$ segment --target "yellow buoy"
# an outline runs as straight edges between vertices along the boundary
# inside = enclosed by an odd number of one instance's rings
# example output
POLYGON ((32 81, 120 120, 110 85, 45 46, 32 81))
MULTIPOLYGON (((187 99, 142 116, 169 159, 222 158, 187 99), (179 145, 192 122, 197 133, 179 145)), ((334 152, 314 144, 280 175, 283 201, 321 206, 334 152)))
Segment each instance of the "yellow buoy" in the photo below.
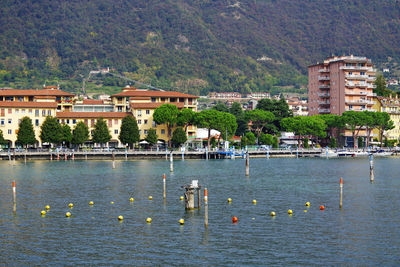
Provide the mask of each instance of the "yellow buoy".
POLYGON ((133 202, 134 200, 135 199, 131 197, 130 200, 130 202, 133 202))
POLYGON ((94 203, 95 202, 91 201, 90 200, 89 205, 94 205, 94 203))
POLYGON ((113 200, 112 202, 111 200, 110 204, 114 204, 113 200))
POLYGON ((66 214, 66 217, 70 217, 71 215, 71 213, 70 212, 66 212, 65 216, 66 214))
POLYGON ((304 210, 304 212, 307 212, 307 210, 304 210))
POLYGON ((42 216, 46 215, 46 211, 42 210, 41 213, 42 216))
POLYGON ((276 216, 276 214, 273 210, 271 213, 270 211, 270 216, 276 216))
POLYGON ((123 220, 123 216, 121 214, 119 217, 118 215, 118 220, 121 220, 119 221, 123 220))
POLYGON ((152 200, 152 196, 149 196, 149 200, 152 200))
POLYGON ((71 203, 69 203, 70 204, 68 205, 71 209, 74 205, 71 203))
POLYGON ((185 199, 184 198, 183 196, 180 196, 180 199, 181 201, 185 199))
POLYGON ((257 204, 257 201, 254 199, 252 202, 254 205, 257 204))
POLYGON ((227 199, 228 203, 231 203, 233 201, 231 200, 233 199, 229 198, 227 199))
POLYGON ((45 207, 46 210, 49 210, 50 208, 49 204, 48 206, 47 204, 45 207))
POLYGON ((309 207, 310 206, 310 202, 306 202, 305 205, 305 206, 309 207))
POLYGON ((293 212, 290 208, 288 211, 289 216, 290 215, 294 213, 293 212))
POLYGON ((182 226, 184 223, 184 219, 180 219, 179 222, 182 226))
POLYGON ((151 223, 152 221, 152 220, 149 216, 146 220, 147 223, 151 223))

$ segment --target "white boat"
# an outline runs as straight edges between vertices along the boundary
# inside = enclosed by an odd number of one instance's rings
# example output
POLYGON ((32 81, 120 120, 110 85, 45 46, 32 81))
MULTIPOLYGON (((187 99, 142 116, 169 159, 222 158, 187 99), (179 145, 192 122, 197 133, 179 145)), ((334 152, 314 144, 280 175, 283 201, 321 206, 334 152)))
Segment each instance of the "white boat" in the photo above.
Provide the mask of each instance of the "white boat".
POLYGON ((338 157, 338 153, 332 150, 327 149, 323 149, 325 150, 322 150, 320 154, 316 156, 318 157, 325 158, 323 157, 328 158, 338 157))
POLYGON ((382 150, 378 150, 378 151, 371 153, 375 156, 382 157, 384 157, 393 155, 393 152, 389 151, 382 150))
POLYGON ((342 151, 338 151, 338 157, 366 157, 370 154, 366 151, 354 151, 340 150, 342 151))

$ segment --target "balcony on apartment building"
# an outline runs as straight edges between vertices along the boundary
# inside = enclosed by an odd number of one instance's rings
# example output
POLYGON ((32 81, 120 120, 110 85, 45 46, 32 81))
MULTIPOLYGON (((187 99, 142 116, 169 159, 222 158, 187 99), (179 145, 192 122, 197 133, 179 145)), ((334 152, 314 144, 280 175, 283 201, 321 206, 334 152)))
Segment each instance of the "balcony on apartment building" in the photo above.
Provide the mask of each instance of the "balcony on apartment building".
POLYGON ((321 69, 320 68, 318 72, 322 73, 326 72, 330 72, 330 69, 322 68, 321 69))
POLYGON ((318 108, 318 112, 321 113, 330 113, 330 109, 328 108, 318 108))
POLYGON ((330 101, 328 100, 324 101, 318 101, 318 104, 321 105, 330 105, 330 101))
POLYGON ((318 96, 323 97, 330 97, 330 94, 328 93, 318 93, 318 96))
POLYGON ((320 81, 323 80, 330 80, 330 77, 326 76, 318 76, 318 78, 320 81))
POLYGON ((374 103, 375 102, 370 100, 364 99, 359 99, 355 100, 345 100, 345 103, 350 104, 363 105, 367 104, 368 105, 373 105, 374 103))
POLYGON ((346 73, 345 78, 350 79, 366 79, 370 76, 367 75, 353 74, 347 74, 346 73))
POLYGON ((328 84, 323 84, 318 86, 320 87, 318 88, 323 89, 330 89, 330 85, 328 84))
POLYGON ((367 81, 375 81, 376 77, 374 76, 368 76, 367 79, 367 81))
POLYGON ((352 70, 367 71, 373 71, 373 68, 372 67, 364 66, 341 66, 340 69, 343 70, 352 70))
POLYGON ((344 85, 347 87, 353 87, 351 88, 357 87, 364 88, 368 87, 368 83, 363 82, 361 83, 355 83, 349 82, 344 85))
POLYGON ((350 108, 347 107, 346 106, 345 111, 356 111, 358 112, 363 111, 367 111, 376 112, 376 110, 371 108, 370 109, 366 108, 362 108, 358 109, 350 108))

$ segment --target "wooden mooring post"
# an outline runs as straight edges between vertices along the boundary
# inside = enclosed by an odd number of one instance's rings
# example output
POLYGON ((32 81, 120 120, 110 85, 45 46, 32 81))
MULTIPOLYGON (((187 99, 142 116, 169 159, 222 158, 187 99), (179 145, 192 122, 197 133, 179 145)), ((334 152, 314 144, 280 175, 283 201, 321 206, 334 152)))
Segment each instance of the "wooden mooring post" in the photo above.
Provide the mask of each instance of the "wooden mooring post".
POLYGON ((201 206, 200 195, 201 186, 198 184, 198 180, 192 180, 192 182, 191 184, 182 186, 185 190, 184 196, 185 200, 185 209, 187 210, 200 209, 201 206), (197 191, 197 195, 198 199, 197 203, 197 207, 195 207, 195 191, 197 191))
POLYGON ((249 153, 250 152, 246 151, 246 176, 249 176, 249 153))
POLYGON ((115 155, 113 150, 112 155, 112 168, 115 169, 115 155))
POLYGON ((163 198, 165 201, 166 197, 166 176, 164 172, 163 177, 163 198))
POLYGON ((206 229, 208 226, 208 193, 207 188, 205 188, 204 193, 204 207, 205 211, 204 218, 205 221, 204 222, 206 229))
POLYGON ((369 158, 370 168, 370 182, 372 183, 374 180, 374 169, 373 154, 370 154, 369 158))
POLYGON ((15 181, 12 182, 13 192, 13 213, 16 214, 16 188, 15 181))
POLYGON ((344 179, 340 178, 340 199, 339 208, 342 209, 343 192, 343 180, 344 179))
POLYGON ((171 151, 170 156, 170 172, 172 173, 174 171, 173 164, 173 151, 171 151))
POLYGON ((14 148, 13 155, 13 165, 16 165, 16 153, 14 148))

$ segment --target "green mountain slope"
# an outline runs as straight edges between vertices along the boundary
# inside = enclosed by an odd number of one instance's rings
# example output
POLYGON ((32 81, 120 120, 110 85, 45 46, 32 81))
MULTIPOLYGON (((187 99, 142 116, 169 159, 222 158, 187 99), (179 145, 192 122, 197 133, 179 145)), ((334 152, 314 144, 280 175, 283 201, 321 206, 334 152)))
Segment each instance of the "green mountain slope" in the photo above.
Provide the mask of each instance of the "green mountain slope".
MULTIPOLYGON (((33 0, 3 0, 0 9, 0 86, 30 87, 47 82, 68 80, 66 89, 72 91, 81 86, 81 82, 90 70, 108 66, 130 78, 162 88, 168 88, 198 94, 213 91, 268 91, 277 86, 293 85, 297 88, 306 85, 306 66, 333 54, 346 54, 365 55, 377 63, 385 62, 388 57, 400 59, 400 2, 396 0, 304 0, 300 1, 286 0, 248 0, 240 1, 212 0, 146 0, 99 0, 95 1, 33 0)), ((111 81, 109 76, 108 83, 115 84, 122 81, 111 81)))

